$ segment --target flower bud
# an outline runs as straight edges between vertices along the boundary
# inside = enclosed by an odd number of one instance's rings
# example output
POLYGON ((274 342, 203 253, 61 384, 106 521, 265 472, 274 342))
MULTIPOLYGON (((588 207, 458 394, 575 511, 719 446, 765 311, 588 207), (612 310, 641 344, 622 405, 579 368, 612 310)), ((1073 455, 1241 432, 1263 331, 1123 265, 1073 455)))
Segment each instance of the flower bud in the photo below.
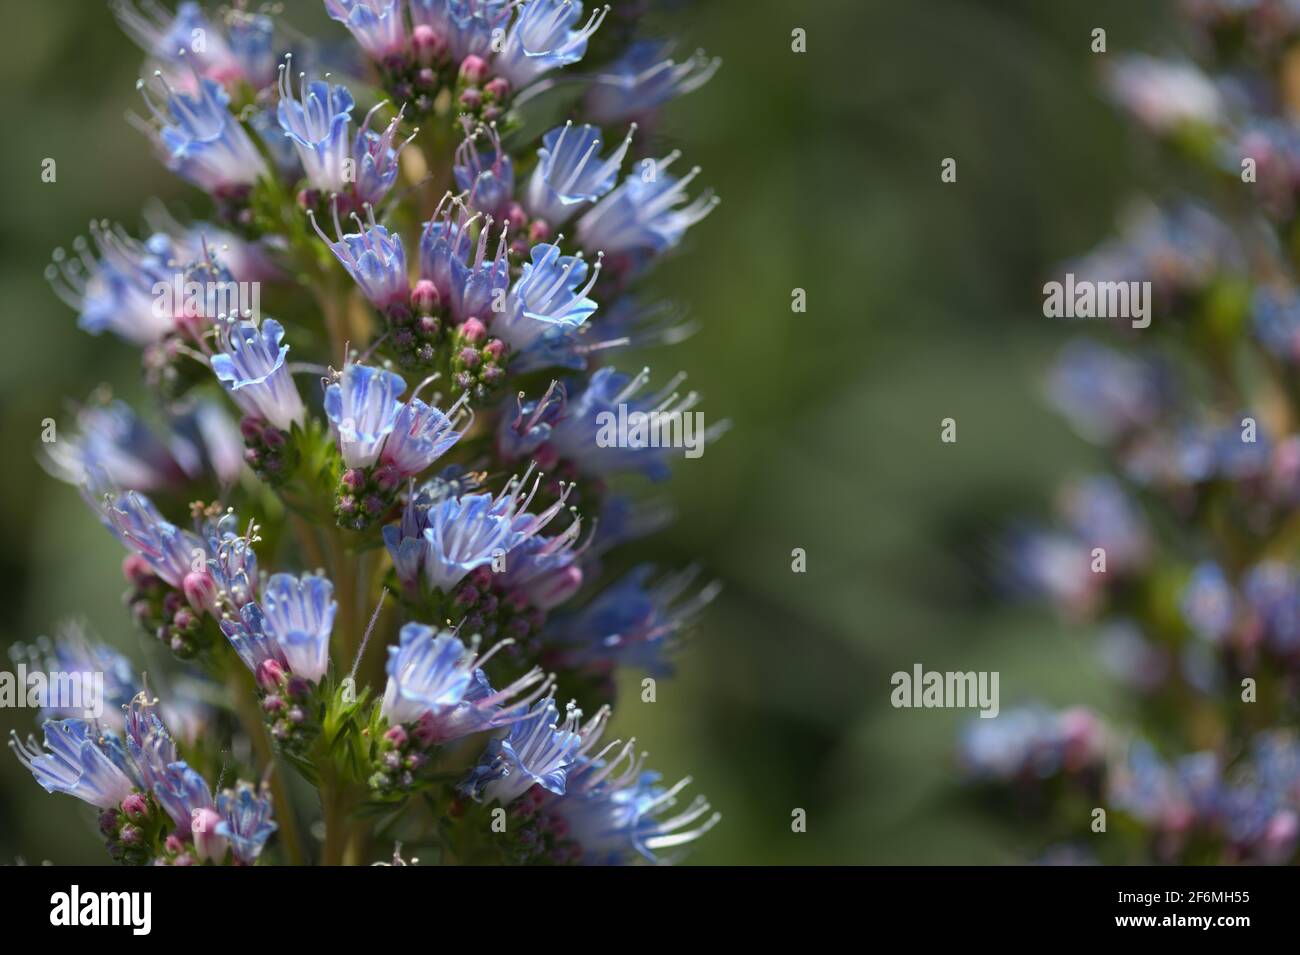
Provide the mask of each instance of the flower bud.
POLYGON ((122 561, 122 569, 123 575, 128 582, 138 589, 149 585, 156 578, 148 562, 139 554, 130 554, 122 561))
POLYGON ((468 86, 480 86, 488 75, 488 64, 484 59, 472 53, 464 59, 460 66, 458 76, 461 83, 468 86))
POLYGON ((419 313, 426 314, 431 312, 440 305, 440 296, 436 287, 433 282, 427 279, 421 279, 415 283, 411 293, 411 306, 419 313))
POLYGON ((474 345, 483 342, 487 335, 487 329, 483 322, 476 318, 471 317, 460 326, 459 333, 460 337, 469 344, 474 345))
POLYGON ((219 862, 224 858, 228 844, 225 838, 217 834, 217 829, 223 818, 213 808, 201 808, 193 811, 191 818, 191 832, 193 836, 195 848, 199 858, 205 861, 219 862))
POLYGON ((274 691, 280 688, 285 677, 284 667, 277 661, 273 659, 268 659, 259 666, 256 675, 256 680, 259 686, 265 691, 274 691))
POLYGON ((421 24, 414 27, 411 36, 412 47, 418 60, 422 63, 427 65, 443 57, 447 53, 448 42, 442 34, 430 26, 421 24))
POLYGON ((192 571, 185 576, 182 582, 182 590, 191 607, 197 611, 215 613, 217 605, 217 586, 211 575, 205 571, 192 571))
POLYGON ((148 802, 141 793, 131 793, 121 802, 121 810, 131 821, 140 821, 148 815, 148 802))

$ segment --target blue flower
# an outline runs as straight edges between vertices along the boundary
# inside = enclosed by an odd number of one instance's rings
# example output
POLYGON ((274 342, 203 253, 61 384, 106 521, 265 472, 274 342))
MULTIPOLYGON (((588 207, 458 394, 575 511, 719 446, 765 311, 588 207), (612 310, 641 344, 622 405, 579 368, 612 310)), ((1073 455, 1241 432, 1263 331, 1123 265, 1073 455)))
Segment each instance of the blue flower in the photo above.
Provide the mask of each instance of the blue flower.
POLYGON ((467 136, 456 149, 453 173, 457 187, 469 193, 466 202, 468 207, 500 219, 505 218, 510 210, 514 188, 513 163, 508 153, 502 147, 495 125, 477 129, 467 136), (477 146, 477 137, 485 128, 493 148, 480 152, 477 146))
POLYGON ((507 79, 515 89, 521 89, 549 71, 579 61, 586 52, 587 41, 600 25, 608 12, 608 6, 596 10, 581 27, 574 28, 582 15, 582 4, 576 0, 526 0, 507 33, 501 51, 494 60, 494 71, 507 79))
POLYGON ((654 863, 665 861, 657 854, 691 843, 712 829, 722 819, 703 795, 697 795, 681 812, 665 815, 676 806, 680 793, 692 782, 688 776, 669 788, 661 785, 659 773, 640 770, 642 759, 633 758, 631 742, 607 762, 604 758, 582 758, 569 773, 565 793, 544 803, 541 811, 549 820, 562 822, 562 839, 579 850, 577 861, 593 865, 622 865, 641 859, 654 863))
POLYGON ((376 308, 383 310, 395 305, 405 306, 410 297, 410 288, 401 236, 375 223, 373 208, 369 209, 369 227, 365 225, 359 217, 352 214, 359 231, 355 233, 343 234, 334 206, 334 222, 337 241, 331 241, 316 223, 314 214, 309 214, 313 227, 339 260, 366 297, 376 308))
MULTIPOLYGON (((241 34, 238 45, 232 30, 230 44, 204 15, 198 3, 182 3, 172 18, 158 5, 146 2, 141 13, 130 0, 114 0, 109 5, 124 31, 154 60, 174 71, 178 79, 187 75, 180 67, 191 63, 201 76, 231 88, 244 80, 256 85, 256 74, 249 70, 254 65, 241 55, 248 50, 241 34), (201 36, 204 41, 195 46, 195 36, 201 36)), ((256 17, 265 23, 266 44, 270 45, 270 20, 264 17, 256 17)))
POLYGON ((631 44, 617 60, 605 67, 593 78, 584 102, 585 112, 598 124, 613 124, 643 117, 672 98, 697 90, 714 75, 721 63, 720 58, 709 58, 700 50, 679 64, 669 57, 676 42, 669 40, 641 40, 631 44))
POLYGON ((575 127, 570 120, 563 126, 552 129, 543 136, 543 145, 538 151, 539 160, 528 182, 523 204, 529 213, 553 227, 563 224, 584 205, 593 202, 612 190, 616 183, 619 170, 630 145, 635 124, 620 145, 605 159, 600 159, 601 134, 598 127, 587 125, 575 127))
POLYGON ((973 779, 1006 781, 1021 778, 1044 779, 1062 772, 1074 773, 1097 766, 1101 762, 1105 745, 1104 727, 1090 711, 1078 707, 1055 713, 1039 705, 1003 710, 997 719, 971 719, 964 727, 959 745, 958 760, 965 774, 973 779))
POLYGON ((163 518, 149 499, 138 492, 129 491, 101 501, 88 496, 88 501, 106 526, 125 547, 143 558, 155 575, 174 588, 181 589, 188 574, 205 571, 208 554, 204 542, 194 534, 180 529, 163 518))
POLYGON ((369 124, 374 114, 383 104, 377 105, 368 112, 353 144, 353 158, 355 165, 355 191, 357 199, 362 203, 377 207, 391 189, 398 175, 400 153, 414 138, 418 130, 400 144, 396 142, 397 131, 402 117, 402 108, 381 132, 370 131, 369 124))
POLYGON ((576 368, 585 364, 576 349, 576 340, 581 326, 597 309, 597 303, 587 296, 598 278, 601 266, 600 259, 588 278, 588 265, 580 256, 563 256, 557 245, 539 244, 531 249, 531 262, 524 264, 521 276, 510 289, 503 312, 493 319, 491 331, 508 344, 513 352, 512 363, 516 372, 523 372, 556 364, 576 368))
POLYGON ((580 588, 584 578, 582 568, 576 561, 584 549, 575 545, 581 531, 581 521, 576 517, 561 534, 551 538, 533 537, 519 544, 510 552, 506 567, 499 575, 499 583, 506 593, 522 598, 529 606, 548 611, 570 599, 580 588))
POLYGON ((418 722, 417 737, 424 746, 439 744, 510 723, 524 716, 528 706, 551 686, 539 667, 532 669, 500 691, 492 690, 481 667, 507 640, 483 655, 465 646, 455 635, 414 622, 401 627, 398 647, 389 647, 386 671, 389 676, 380 712, 391 725, 418 722), (539 683, 543 684, 521 700, 519 694, 539 683))
MULTIPOLYGON (((89 674, 102 675, 103 685, 99 699, 90 702, 102 704, 102 713, 98 715, 99 722, 115 732, 124 726, 123 709, 138 692, 134 668, 128 659, 107 644, 91 641, 80 624, 70 623, 62 627, 53 640, 41 636, 32 644, 15 643, 9 650, 9 657, 16 662, 24 662, 30 670, 38 670, 47 674, 89 674)), ((52 680, 39 699, 42 720, 85 716, 85 705, 72 706, 75 701, 64 699, 52 680)))
POLYGON ((276 62, 273 46, 273 21, 266 16, 232 8, 227 14, 227 39, 230 50, 238 64, 243 79, 257 91, 269 85, 276 79, 276 62))
POLYGON ((235 608, 241 607, 256 597, 261 582, 256 554, 252 547, 255 528, 240 533, 240 518, 233 509, 228 509, 216 516, 205 518, 199 528, 208 555, 207 570, 215 582, 220 600, 235 608))
POLYGON ((349 171, 349 161, 352 157, 352 144, 349 132, 354 101, 351 92, 343 84, 332 85, 323 80, 305 82, 305 75, 300 77, 299 91, 295 96, 291 74, 292 60, 288 56, 279 71, 279 102, 277 113, 279 125, 298 153, 309 186, 327 194, 343 192, 356 176, 349 171))
POLYGON ((540 400, 525 401, 522 391, 517 397, 517 411, 512 417, 504 407, 498 418, 497 449, 505 461, 514 461, 527 457, 534 457, 550 439, 554 427, 563 419, 567 412, 567 394, 564 384, 553 380, 540 400))
POLYGON ((398 57, 404 53, 407 41, 402 3, 397 0, 325 0, 326 11, 331 18, 345 25, 365 51, 374 59, 381 62, 390 57, 398 57))
POLYGON ((487 258, 491 219, 487 220, 479 231, 476 244, 470 231, 478 216, 471 216, 464 204, 448 195, 442 201, 422 232, 419 252, 421 277, 434 283, 442 304, 449 312, 455 325, 475 316, 487 323, 491 315, 493 304, 509 285, 509 269, 505 229, 501 231, 494 256, 487 258))
POLYGON ((383 464, 394 469, 397 475, 403 478, 420 475, 455 444, 472 422, 472 414, 462 427, 456 424, 468 399, 463 395, 446 413, 414 396, 400 407, 391 432, 384 443, 380 458, 383 464))
POLYGON ((650 584, 655 568, 647 563, 635 567, 617 582, 604 590, 581 610, 553 617, 548 623, 546 638, 562 645, 565 658, 578 665, 612 660, 623 666, 635 666, 657 674, 672 672, 665 657, 679 644, 683 632, 693 625, 701 610, 715 598, 722 586, 717 582, 709 583, 690 597, 685 596, 699 574, 698 568, 690 567, 650 584))
POLYGON ((223 819, 215 828, 216 835, 228 840, 235 859, 244 864, 253 864, 261 852, 266 842, 278 827, 270 818, 272 809, 271 801, 268 795, 255 790, 251 784, 241 782, 235 790, 225 790, 217 798, 217 810, 223 819))
POLYGON ((51 473, 75 485, 89 485, 93 491, 129 490, 152 491, 174 487, 200 475, 202 462, 197 448, 177 438, 169 444, 160 439, 125 402, 114 401, 106 405, 93 405, 80 409, 77 416, 81 433, 62 437, 46 451, 51 473))
POLYGON ((177 760, 168 764, 152 788, 155 797, 162 808, 183 832, 190 832, 195 813, 202 810, 215 808, 212 793, 205 779, 185 762, 177 760))
POLYGON ((246 321, 225 323, 220 327, 218 340, 220 351, 210 358, 212 369, 225 389, 246 414, 259 417, 280 430, 289 431, 304 420, 304 408, 285 360, 290 346, 281 344, 285 331, 278 321, 268 318, 259 325, 246 321))
POLYGON ((177 761, 177 754, 174 742, 167 728, 155 710, 159 701, 150 699, 141 691, 127 706, 124 728, 125 750, 145 788, 152 789, 164 778, 168 766, 177 761))
POLYGON ((96 725, 80 719, 48 721, 44 724, 44 752, 33 737, 24 744, 12 730, 9 745, 23 765, 47 792, 63 792, 100 808, 115 808, 136 789, 136 783, 129 775, 96 725))
POLYGON ((366 468, 375 463, 386 440, 396 425, 402 406, 397 397, 407 388, 402 376, 375 367, 349 362, 338 381, 326 388, 324 407, 335 434, 344 463, 350 468, 366 468))
POLYGON ((65 303, 78 312, 78 327, 95 335, 107 330, 138 346, 150 346, 176 330, 175 315, 159 307, 155 287, 171 285, 176 273, 170 240, 165 236, 155 236, 145 243, 134 240, 118 228, 110 228, 107 224, 92 223, 90 227, 94 248, 81 236, 74 243, 71 257, 62 248, 54 250, 53 263, 44 271, 55 292, 65 303))
POLYGON ((526 508, 537 488, 537 482, 526 496, 527 476, 522 479, 513 477, 503 492, 495 497, 489 494, 471 494, 445 498, 429 505, 411 500, 400 524, 385 527, 383 535, 400 579, 407 588, 419 587, 420 573, 427 586, 447 593, 475 568, 489 564, 496 555, 505 554, 537 534, 562 510, 571 488, 563 488, 559 499, 537 515, 525 513, 526 508))
POLYGON ((225 617, 220 622, 220 628, 240 658, 261 684, 273 682, 276 668, 286 672, 289 667, 284 651, 273 635, 269 632, 264 611, 258 603, 250 602, 241 607, 237 617, 225 617))
POLYGON ((1047 391, 1050 401, 1082 436, 1095 442, 1109 444, 1156 421, 1173 403, 1173 389, 1168 372, 1155 362, 1127 354, 1086 339, 1076 339, 1063 349, 1049 376, 1047 391))
POLYGON ((142 80, 138 83, 157 125, 155 140, 169 169, 200 188, 216 196, 239 194, 269 172, 265 163, 248 134, 228 109, 229 97, 219 84, 209 79, 200 79, 197 91, 190 93, 178 92, 159 77, 163 99, 161 107, 153 98, 142 80))
POLYGON ((290 574, 280 573, 271 576, 264 587, 262 596, 263 626, 277 645, 291 673, 316 684, 322 679, 328 669, 330 636, 337 607, 331 582, 324 577, 305 574, 300 578, 290 574))
MULTIPOLYGON (((633 378, 610 367, 603 367, 594 372, 584 386, 568 399, 565 414, 553 425, 548 443, 560 458, 575 465, 583 473, 597 477, 626 472, 639 472, 653 480, 663 480, 670 475, 669 458, 681 450, 667 445, 656 447, 648 440, 634 440, 631 434, 622 441, 616 433, 617 423, 636 413, 643 413, 647 422, 656 413, 662 422, 686 416, 701 398, 695 391, 681 396, 676 389, 685 376, 678 375, 657 393, 644 397, 638 395, 649 380, 649 370, 645 369, 633 378)), ((708 427, 699 438, 702 446, 715 440, 729 425, 726 420, 708 427)))
POLYGON ((446 43, 449 56, 453 62, 458 62, 470 55, 485 56, 490 52, 494 30, 505 29, 513 11, 513 0, 410 0, 410 10, 413 26, 431 28, 437 37, 446 43))
POLYGON ((678 150, 655 163, 652 159, 643 161, 641 171, 633 173, 578 220, 578 235, 584 247, 609 254, 658 255, 677 245, 688 227, 705 218, 719 202, 711 189, 686 204, 686 188, 701 170, 697 166, 680 179, 666 171, 681 156, 678 150))
POLYGON ((478 763, 460 786, 461 791, 478 802, 509 804, 536 785, 554 794, 564 794, 569 770, 598 741, 608 717, 608 708, 602 708, 588 723, 582 724, 582 712, 572 702, 568 705, 563 723, 559 721, 559 713, 554 698, 549 696, 539 702, 526 718, 515 722, 505 739, 491 739, 478 763))

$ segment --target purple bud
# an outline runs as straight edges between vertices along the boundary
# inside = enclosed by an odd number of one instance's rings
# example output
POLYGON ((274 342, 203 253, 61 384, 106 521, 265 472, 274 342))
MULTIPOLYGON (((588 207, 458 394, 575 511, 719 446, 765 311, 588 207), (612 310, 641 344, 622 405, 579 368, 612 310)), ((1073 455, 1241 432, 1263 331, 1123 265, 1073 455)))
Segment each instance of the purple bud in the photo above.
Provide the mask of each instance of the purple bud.
POLYGON ((121 802, 121 810, 128 818, 134 821, 140 821, 148 815, 148 802, 141 793, 131 793, 121 802))

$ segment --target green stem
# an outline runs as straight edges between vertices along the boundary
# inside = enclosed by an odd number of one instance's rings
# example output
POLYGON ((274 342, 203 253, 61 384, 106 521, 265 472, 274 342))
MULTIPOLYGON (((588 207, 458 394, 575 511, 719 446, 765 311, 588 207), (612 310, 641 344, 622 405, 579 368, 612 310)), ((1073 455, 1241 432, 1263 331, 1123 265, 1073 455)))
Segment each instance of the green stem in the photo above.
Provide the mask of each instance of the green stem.
POLYGON ((274 753, 255 695, 246 673, 230 668, 227 681, 238 717, 260 761, 271 768, 270 786, 275 808, 275 816, 281 840, 291 865, 304 865, 302 845, 295 814, 286 789, 282 768, 274 753))

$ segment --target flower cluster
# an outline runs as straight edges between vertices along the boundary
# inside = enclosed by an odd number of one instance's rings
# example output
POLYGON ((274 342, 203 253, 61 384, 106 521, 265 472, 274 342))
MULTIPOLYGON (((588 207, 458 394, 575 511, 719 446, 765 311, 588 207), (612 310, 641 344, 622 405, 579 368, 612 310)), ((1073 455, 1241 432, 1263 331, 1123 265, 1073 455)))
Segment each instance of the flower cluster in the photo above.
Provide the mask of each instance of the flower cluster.
MULTIPOLYGON (((719 65, 702 54, 674 60, 672 41, 640 36, 631 15, 612 39, 598 32, 609 10, 572 0, 323 0, 336 36, 289 51, 273 14, 114 0, 113 13, 145 53, 141 115, 131 117, 167 168, 208 198, 210 219, 185 225, 151 207, 143 237, 104 221, 53 258, 47 277, 85 329, 137 347, 156 412, 143 417, 101 389, 46 455, 47 470, 73 485, 123 548, 128 610, 145 634, 185 663, 187 678, 160 683, 155 701, 122 655, 74 634, 20 649, 34 665, 107 674, 101 715, 89 720, 54 697, 41 699, 44 742, 14 740, 15 753, 42 786, 94 804, 112 856, 128 863, 360 862, 390 855, 393 838, 437 844, 442 861, 653 862, 671 858, 719 820, 702 796, 674 810, 686 782, 663 786, 630 741, 604 742, 620 666, 666 675, 677 647, 719 589, 695 569, 606 571, 610 550, 663 526, 670 511, 638 485, 668 477, 682 448, 605 434, 607 417, 635 413, 679 428, 703 418, 680 375, 651 391, 649 369, 626 375, 605 362, 621 348, 672 344, 689 331, 674 306, 647 298, 646 277, 718 203, 676 151, 650 153, 648 136, 664 104, 703 85, 719 65), (574 116, 529 141, 531 101, 565 74, 574 116), (205 779, 230 774, 264 781, 214 793, 205 779), (283 772, 298 772, 316 794, 285 784, 283 772), (298 827, 319 811, 318 844, 298 827)), ((697 449, 725 430, 717 423, 698 429, 697 449)))
POLYGON ((1128 322, 1068 344, 1047 377, 1047 397, 1081 436, 1102 448, 1111 473, 1075 480, 1060 495, 1055 522, 1015 528, 1000 550, 1003 578, 1014 593, 1048 602, 1076 622, 1098 624, 1102 661, 1138 701, 1136 726, 1106 726, 1087 711, 1019 710, 970 728, 961 745, 961 763, 971 779, 1021 792, 1044 823, 1044 838, 1082 839, 1105 830, 1090 856, 1109 862, 1295 863, 1300 845, 1300 749, 1294 733, 1294 694, 1300 672, 1300 565, 1295 558, 1295 509, 1300 503, 1300 411, 1294 379, 1300 341, 1295 246, 1300 178, 1292 92, 1279 77, 1300 30, 1294 5, 1270 0, 1190 0, 1182 5, 1194 40, 1188 58, 1116 57, 1104 74, 1108 94, 1177 162, 1210 183, 1205 194, 1235 196, 1221 205, 1174 193, 1143 203, 1128 213, 1117 236, 1065 267, 1077 281, 1150 284, 1149 325, 1128 322), (1111 816, 1102 830, 1098 808, 1111 816))

